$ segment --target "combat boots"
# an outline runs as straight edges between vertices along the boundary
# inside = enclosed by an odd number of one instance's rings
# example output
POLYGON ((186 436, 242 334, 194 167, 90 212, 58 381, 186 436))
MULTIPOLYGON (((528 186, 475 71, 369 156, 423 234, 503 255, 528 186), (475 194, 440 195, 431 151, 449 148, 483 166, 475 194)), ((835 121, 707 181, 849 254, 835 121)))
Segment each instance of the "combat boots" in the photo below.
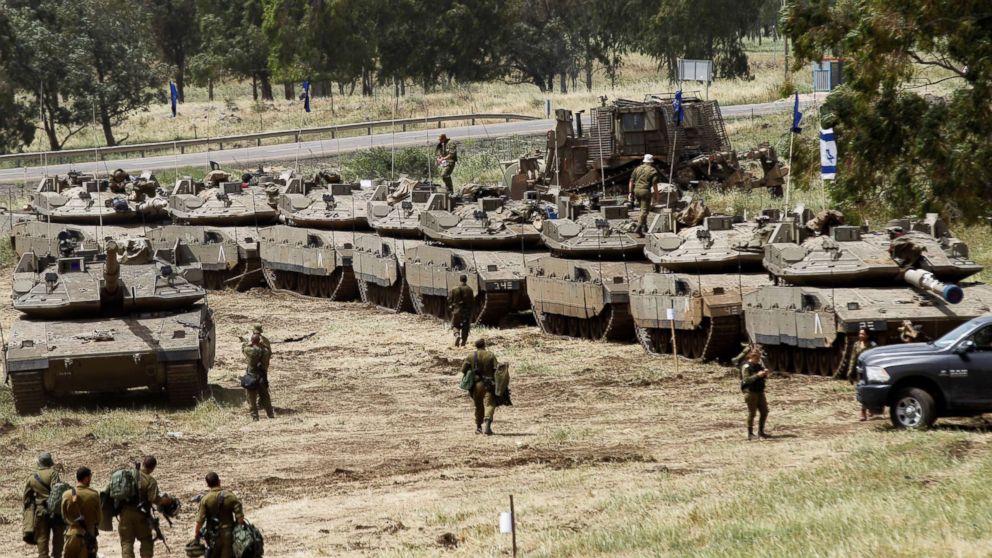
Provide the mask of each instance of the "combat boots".
POLYGON ((494 434, 494 433, 491 426, 492 424, 492 419, 486 419, 484 422, 484 432, 483 432, 486 436, 490 436, 494 434))
POLYGON ((761 439, 768 439, 771 437, 763 430, 759 430, 758 437, 761 439))
POLYGON ((483 431, 482 424, 480 423, 476 425, 476 434, 483 434, 483 431))
POLYGON ((634 234, 639 238, 644 238, 645 236, 645 231, 646 227, 644 225, 638 224, 637 228, 635 229, 634 234))
POLYGON ((748 441, 752 441, 756 439, 756 436, 754 435, 753 428, 748 428, 748 441))

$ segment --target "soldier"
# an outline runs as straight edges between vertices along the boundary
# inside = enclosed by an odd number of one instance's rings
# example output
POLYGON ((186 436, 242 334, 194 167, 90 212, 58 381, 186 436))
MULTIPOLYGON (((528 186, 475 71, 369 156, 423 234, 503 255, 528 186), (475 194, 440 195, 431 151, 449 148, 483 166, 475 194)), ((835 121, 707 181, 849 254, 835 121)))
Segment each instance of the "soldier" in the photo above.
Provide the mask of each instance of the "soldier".
POLYGON ((462 368, 463 377, 470 372, 474 372, 475 382, 470 386, 469 393, 473 399, 475 407, 475 421, 477 434, 493 435, 492 426, 493 415, 497 404, 495 392, 495 375, 498 363, 495 355, 486 349, 486 343, 484 339, 478 339, 475 343, 476 351, 464 361, 462 368))
POLYGON ((232 492, 222 489, 218 473, 210 472, 204 477, 209 490, 201 499, 196 521, 194 538, 198 542, 203 539, 207 547, 210 558, 233 558, 234 554, 233 545, 233 532, 235 523, 244 524, 245 520, 241 503, 236 495, 232 492))
POLYGON ((438 139, 438 143, 435 149, 435 154, 438 167, 441 169, 441 177, 447 192, 450 195, 454 194, 451 176, 457 161, 457 147, 454 143, 450 143, 448 138, 445 134, 441 134, 438 139))
POLYGON ((102 520, 102 511, 99 493, 89 487, 92 480, 92 472, 86 467, 80 467, 76 473, 77 485, 75 489, 67 490, 63 495, 61 505, 62 515, 67 525, 64 550, 63 554, 64 558, 96 558, 98 547, 97 541, 98 527, 102 520))
MULTIPOLYGON (((875 345, 869 339, 867 329, 861 328, 858 333, 858 338, 852 348, 852 354, 847 369, 847 377, 853 383, 859 379, 856 368, 858 357, 865 351, 875 345)), ((871 414, 867 407, 861 406, 861 421, 867 421, 871 414)))
POLYGON ((646 154, 643 159, 643 163, 633 171, 628 186, 628 191, 630 202, 636 201, 640 209, 638 224, 635 234, 641 238, 645 237, 647 219, 655 196, 657 192, 657 185, 659 178, 659 173, 653 165, 654 159, 651 154, 646 154))
POLYGON ((448 293, 448 306, 451 316, 451 326, 454 331, 455 341, 455 346, 465 346, 470 330, 472 316, 474 309, 475 295, 471 287, 467 286, 467 276, 463 274, 459 278, 459 285, 448 293))
POLYGON ((33 499, 35 506, 34 534, 39 558, 58 558, 62 555, 64 526, 50 518, 46 503, 53 485, 61 481, 58 473, 54 467, 54 462, 50 453, 44 452, 38 456, 37 465, 37 470, 30 475, 27 480, 24 495, 25 502, 33 499), (51 545, 51 554, 49 554, 49 545, 51 545))
POLYGON ((920 342, 926 340, 921 335, 920 328, 913 324, 911 320, 903 320, 897 329, 901 342, 906 343, 911 343, 920 342))
POLYGON ((747 361, 741 368, 741 387, 745 394, 745 400, 748 410, 748 441, 755 439, 753 427, 755 414, 760 412, 758 437, 764 439, 769 437, 765 432, 765 426, 768 413, 768 407, 765 392, 765 384, 768 372, 761 363, 761 355, 759 351, 754 350, 749 353, 747 361))
POLYGON ((268 375, 271 356, 271 343, 267 337, 263 335, 263 326, 259 323, 255 323, 253 326, 253 335, 258 335, 260 340, 261 345, 266 351, 263 361, 263 366, 266 376, 268 375))
POLYGON ((268 418, 274 418, 274 412, 272 407, 266 366, 269 360, 270 353, 263 344, 261 333, 254 333, 249 342, 243 344, 242 350, 247 362, 246 376, 242 378, 242 385, 246 391, 246 398, 253 421, 259 420, 259 402, 265 411, 268 418))
POLYGON ((136 501, 123 503, 118 524, 118 531, 120 538, 123 558, 135 558, 134 545, 136 539, 140 544, 139 550, 141 558, 151 558, 154 554, 154 538, 150 523, 153 506, 162 504, 156 479, 152 475, 157 465, 157 459, 150 455, 144 458, 139 474, 138 489, 138 496, 136 501))

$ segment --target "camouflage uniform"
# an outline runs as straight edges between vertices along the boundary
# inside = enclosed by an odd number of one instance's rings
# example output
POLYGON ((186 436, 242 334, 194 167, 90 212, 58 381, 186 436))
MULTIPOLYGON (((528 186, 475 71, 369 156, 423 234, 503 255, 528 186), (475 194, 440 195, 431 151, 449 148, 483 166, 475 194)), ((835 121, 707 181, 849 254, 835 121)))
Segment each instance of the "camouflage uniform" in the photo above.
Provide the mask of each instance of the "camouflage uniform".
POLYGON ((246 397, 253 420, 259 420, 259 403, 265 411, 268 418, 274 418, 274 413, 271 402, 267 372, 265 366, 268 361, 270 353, 262 344, 254 345, 250 343, 244 343, 242 349, 247 361, 246 373, 257 378, 257 389, 246 389, 246 397))
POLYGON ((45 507, 52 486, 61 481, 58 473, 51 465, 39 463, 38 470, 30 475, 26 483, 24 494, 24 499, 33 498, 35 505, 35 518, 34 531, 37 549, 39 558, 59 558, 62 554, 64 525, 49 517, 49 510, 45 507), (49 547, 51 543, 51 554, 49 554, 49 547))
POLYGON ((872 347, 870 342, 864 342, 859 339, 854 343, 850 360, 846 369, 847 377, 850 381, 854 382, 858 380, 856 370, 857 360, 860 354, 872 347))
POLYGON ((457 145, 449 140, 445 142, 439 142, 436 147, 435 151, 436 159, 445 158, 447 159, 438 163, 441 169, 441 178, 448 193, 453 195, 453 183, 451 178, 457 159, 457 145))
POLYGON ((485 349, 479 349, 465 359, 462 368, 463 376, 474 368, 476 381, 470 394, 472 396, 475 407, 475 419, 477 432, 482 432, 482 426, 485 421, 487 434, 491 434, 491 425, 496 406, 495 385, 495 374, 498 362, 494 354, 485 349))
POLYGON ((206 541, 210 558, 234 558, 233 545, 233 532, 235 524, 244 521, 242 505, 237 496, 232 492, 218 487, 210 489, 200 502, 196 522, 204 525, 205 529, 215 534, 213 539, 208 537, 206 541))
POLYGON ((638 204, 640 211, 638 222, 638 230, 644 232, 646 229, 647 218, 652 206, 654 190, 659 178, 659 174, 656 168, 650 163, 643 163, 632 172, 631 179, 634 185, 633 190, 634 201, 638 204))
POLYGON ((139 473, 139 496, 137 501, 126 503, 122 506, 118 524, 118 531, 120 538, 123 558, 135 558, 134 549, 134 544, 136 540, 140 543, 139 551, 141 558, 151 558, 154 554, 154 541, 153 534, 148 522, 148 516, 140 509, 139 505, 150 511, 152 506, 159 502, 159 492, 157 480, 143 468, 139 473))
POLYGON ((756 375, 765 369, 760 363, 752 363, 748 362, 741 367, 742 388, 745 393, 745 400, 748 410, 748 430, 749 438, 753 437, 754 416, 760 412, 759 423, 759 436, 765 437, 765 424, 769 410, 765 394, 765 378, 756 375))
POLYGON ((461 284, 449 292, 447 301, 451 317, 451 326, 455 333, 455 346, 465 346, 470 331, 472 316, 474 309, 475 295, 472 289, 466 284, 461 284))
POLYGON ((99 493, 89 487, 78 484, 75 490, 66 491, 63 495, 61 506, 63 516, 67 524, 65 542, 63 554, 64 558, 97 558, 97 529, 102 520, 102 512, 99 493), (87 538, 91 540, 87 545, 87 538))

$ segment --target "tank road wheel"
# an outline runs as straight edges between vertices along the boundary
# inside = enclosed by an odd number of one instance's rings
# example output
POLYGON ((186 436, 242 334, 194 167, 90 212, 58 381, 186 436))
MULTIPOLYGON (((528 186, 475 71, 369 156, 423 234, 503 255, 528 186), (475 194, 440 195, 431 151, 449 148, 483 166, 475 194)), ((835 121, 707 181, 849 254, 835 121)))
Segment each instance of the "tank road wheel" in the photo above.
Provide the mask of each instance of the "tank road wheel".
POLYGON ((833 371, 832 368, 832 351, 829 349, 819 349, 816 351, 817 355, 817 371, 820 376, 831 376, 833 371))
POLYGON ((46 398, 41 371, 31 371, 29 372, 21 372, 10 375, 11 388, 16 412, 20 415, 35 415, 40 413, 46 402, 46 398))
POLYGON ((794 356, 794 360, 795 370, 799 373, 805 374, 808 368, 808 359, 809 355, 808 351, 801 349, 796 349, 794 356))
POLYGON ((195 405, 197 396, 201 393, 200 365, 196 362, 183 362, 179 363, 170 363, 166 365, 166 394, 169 405, 175 407, 189 407, 195 405))
POLYGON ((308 292, 310 296, 319 297, 324 297, 324 289, 322 283, 329 282, 329 278, 325 278, 317 275, 313 275, 309 277, 308 292))
POLYGON ((900 390, 893 399, 890 405, 890 418, 893 425, 898 428, 914 429, 927 428, 933 425, 936 420, 936 406, 932 395, 923 389, 910 387, 900 390))

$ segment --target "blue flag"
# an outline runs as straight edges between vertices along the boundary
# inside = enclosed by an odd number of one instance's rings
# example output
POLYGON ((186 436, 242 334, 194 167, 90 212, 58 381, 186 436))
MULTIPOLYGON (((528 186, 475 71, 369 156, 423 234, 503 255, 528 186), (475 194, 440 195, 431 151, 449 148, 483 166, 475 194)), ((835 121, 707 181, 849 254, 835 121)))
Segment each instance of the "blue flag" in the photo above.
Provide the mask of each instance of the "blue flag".
POLYGON ((174 82, 170 82, 170 91, 171 109, 172 117, 176 117, 177 112, 177 108, 178 92, 176 86, 174 82))
POLYGON ((832 128, 820 130, 821 175, 822 180, 835 180, 837 169, 837 147, 834 133, 832 128))
POLYGON ((679 90, 675 93, 675 97, 673 103, 675 125, 680 126, 684 120, 684 110, 682 102, 682 92, 683 91, 679 90))
POLYGON ((800 126, 800 123, 802 118, 802 114, 799 110, 799 104, 798 91, 795 96, 793 115, 793 121, 791 131, 797 134, 801 133, 802 129, 800 126))
POLYGON ((304 80, 302 84, 303 92, 304 108, 307 113, 311 112, 310 103, 310 84, 309 80, 304 80))

